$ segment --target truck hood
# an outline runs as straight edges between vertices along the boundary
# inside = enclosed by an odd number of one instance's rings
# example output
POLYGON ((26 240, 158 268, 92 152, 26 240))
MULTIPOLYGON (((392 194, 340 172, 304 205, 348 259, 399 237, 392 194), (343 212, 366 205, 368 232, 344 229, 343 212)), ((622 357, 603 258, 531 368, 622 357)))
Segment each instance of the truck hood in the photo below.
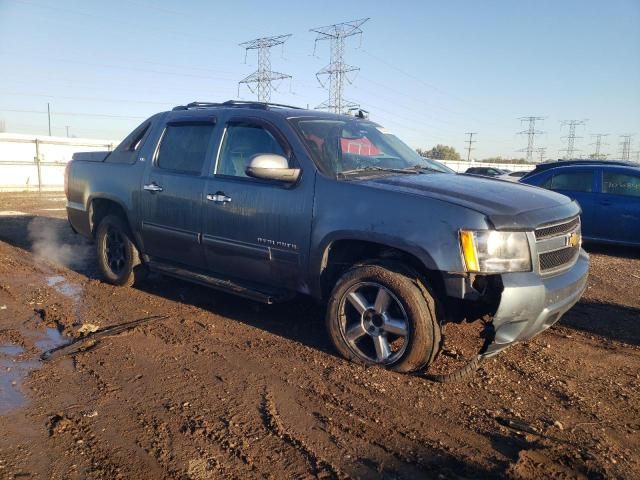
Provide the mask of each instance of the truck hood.
POLYGON ((426 174, 385 176, 363 180, 363 184, 373 188, 397 191, 437 199, 459 205, 476 211, 485 215, 497 230, 532 230, 544 224, 569 218, 580 213, 580 208, 576 202, 565 196, 548 190, 523 184, 461 174, 455 175, 451 174, 427 173, 426 174))

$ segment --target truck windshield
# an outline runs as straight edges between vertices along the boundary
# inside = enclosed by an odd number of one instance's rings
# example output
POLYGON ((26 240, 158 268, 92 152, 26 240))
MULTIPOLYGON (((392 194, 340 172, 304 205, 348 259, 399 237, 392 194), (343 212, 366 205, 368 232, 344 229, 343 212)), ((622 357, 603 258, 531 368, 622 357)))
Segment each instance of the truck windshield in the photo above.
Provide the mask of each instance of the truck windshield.
POLYGON ((395 173, 418 173, 422 171, 430 171, 444 173, 455 173, 452 169, 434 160, 423 158, 394 135, 374 123, 362 120, 322 119, 297 118, 292 121, 320 168, 327 173, 340 177, 354 175, 390 172, 395 173))

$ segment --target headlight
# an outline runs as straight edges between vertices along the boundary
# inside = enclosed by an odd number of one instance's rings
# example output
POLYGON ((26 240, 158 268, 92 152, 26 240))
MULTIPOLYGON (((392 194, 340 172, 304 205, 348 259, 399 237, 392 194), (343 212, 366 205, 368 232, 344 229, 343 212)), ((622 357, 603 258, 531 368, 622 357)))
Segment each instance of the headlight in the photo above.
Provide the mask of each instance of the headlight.
POLYGON ((531 271, 531 257, 526 232, 477 231, 460 230, 460 237, 461 248, 467 271, 474 272, 493 273, 527 271, 531 271))

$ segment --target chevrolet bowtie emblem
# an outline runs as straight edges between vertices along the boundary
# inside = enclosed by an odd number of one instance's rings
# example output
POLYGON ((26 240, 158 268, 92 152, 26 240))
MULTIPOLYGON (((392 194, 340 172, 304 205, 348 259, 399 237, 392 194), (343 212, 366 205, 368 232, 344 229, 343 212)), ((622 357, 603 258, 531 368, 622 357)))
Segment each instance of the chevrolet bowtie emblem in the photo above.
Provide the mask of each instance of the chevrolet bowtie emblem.
POLYGON ((577 233, 575 232, 574 232, 569 235, 568 236, 566 242, 567 242, 567 246, 572 247, 574 247, 578 245, 579 241, 579 237, 577 233))

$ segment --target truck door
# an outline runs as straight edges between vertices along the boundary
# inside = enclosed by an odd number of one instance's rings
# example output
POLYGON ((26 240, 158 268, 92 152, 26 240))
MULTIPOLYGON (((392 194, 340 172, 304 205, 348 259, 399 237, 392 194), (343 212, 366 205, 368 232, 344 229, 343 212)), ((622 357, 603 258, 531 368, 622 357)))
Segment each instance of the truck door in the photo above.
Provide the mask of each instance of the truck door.
POLYGON ((581 216, 582 234, 586 237, 593 237, 596 230, 596 226, 594 220, 595 209, 597 194, 597 181, 593 168, 572 168, 569 170, 560 169, 549 178, 542 186, 553 190, 570 197, 578 202, 582 210, 581 216))
POLYGON ((261 152, 282 155, 288 158, 292 167, 298 165, 285 136, 271 124, 261 119, 236 117, 226 123, 221 142, 219 146, 213 174, 206 183, 204 206, 203 241, 208 268, 225 278, 247 280, 267 286, 296 288, 300 286, 300 280, 306 260, 311 225, 314 177, 312 172, 303 172, 295 185, 246 177, 245 170, 251 158, 261 152))
POLYGON ((203 195, 206 182, 205 172, 211 153, 215 122, 211 120, 184 119, 168 122, 161 136, 152 159, 152 163, 143 177, 143 184, 141 188, 141 229, 145 252, 153 259, 166 261, 187 266, 204 267, 204 254, 200 240, 201 236, 203 195))
POLYGON ((636 174, 627 170, 608 168, 600 169, 602 182, 597 198, 595 210, 595 222, 597 229, 595 237, 605 240, 628 243, 640 243, 640 174, 636 174))

